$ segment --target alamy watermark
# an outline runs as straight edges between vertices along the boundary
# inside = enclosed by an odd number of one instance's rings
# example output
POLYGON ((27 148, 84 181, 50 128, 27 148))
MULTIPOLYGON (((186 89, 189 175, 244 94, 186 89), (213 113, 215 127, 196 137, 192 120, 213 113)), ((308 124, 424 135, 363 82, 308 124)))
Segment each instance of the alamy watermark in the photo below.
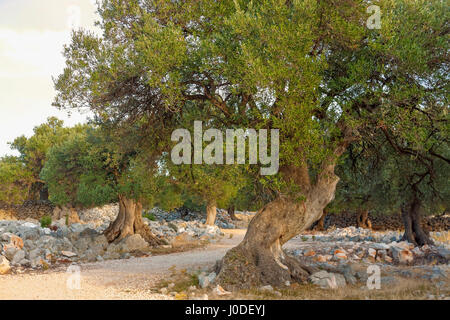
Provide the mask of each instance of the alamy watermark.
POLYGON ((375 265, 369 265, 367 269, 367 274, 371 274, 370 275, 367 280, 367 288, 370 290, 378 289, 377 290, 381 289, 381 271, 379 266, 375 265))
POLYGON ((372 15, 366 20, 366 25, 368 29, 381 29, 381 10, 379 6, 375 5, 370 5, 367 9, 367 13, 372 15))
POLYGON ((81 290, 81 269, 79 266, 75 265, 71 265, 67 268, 66 273, 69 274, 69 275, 66 281, 66 285, 69 290, 81 290))
POLYGON ((194 136, 192 141, 191 132, 186 129, 177 129, 172 133, 171 140, 175 142, 180 141, 172 150, 171 155, 172 162, 177 165, 186 164, 217 164, 221 165, 225 164, 229 165, 236 164, 246 164, 246 148, 248 145, 248 164, 258 164, 258 160, 261 165, 266 166, 260 169, 260 175, 273 175, 278 173, 279 165, 279 129, 270 129, 270 151, 268 147, 268 129, 260 129, 258 133, 255 129, 228 129, 225 131, 226 151, 224 156, 224 133, 217 129, 212 128, 207 130, 203 133, 203 126, 202 121, 194 121, 194 136), (203 150, 203 142, 211 142, 206 146, 203 150), (235 151, 236 150, 237 158, 235 162, 235 151), (192 145, 195 151, 192 153, 192 145), (192 154, 194 158, 192 163, 192 154))

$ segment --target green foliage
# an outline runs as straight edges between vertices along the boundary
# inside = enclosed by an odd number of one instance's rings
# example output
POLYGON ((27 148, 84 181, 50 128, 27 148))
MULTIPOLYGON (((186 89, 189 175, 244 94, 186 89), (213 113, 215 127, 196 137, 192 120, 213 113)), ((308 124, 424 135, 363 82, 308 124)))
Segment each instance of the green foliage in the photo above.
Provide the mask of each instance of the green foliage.
MULTIPOLYGON (((100 25, 104 37, 97 37, 86 30, 73 33, 71 44, 65 48, 66 69, 54 82, 58 93, 54 105, 69 109, 89 107, 109 139, 103 137, 103 149, 95 146, 90 153, 93 175, 82 178, 87 187, 73 189, 69 184, 56 198, 66 202, 77 194, 87 202, 94 201, 87 196, 91 184, 109 186, 117 192, 148 199, 148 203, 155 203, 154 195, 161 192, 161 202, 169 207, 181 204, 186 194, 196 195, 204 202, 216 201, 222 206, 235 202, 248 203, 263 190, 262 203, 283 193, 301 202, 311 185, 318 181, 324 168, 335 163, 351 142, 376 152, 385 141, 373 141, 384 136, 393 149, 407 158, 386 157, 380 177, 374 177, 378 169, 368 167, 363 180, 343 168, 344 181, 357 181, 344 192, 361 197, 373 191, 372 182, 388 187, 386 177, 399 177, 394 189, 403 190, 402 176, 417 178, 426 166, 431 178, 430 163, 443 172, 448 164, 448 148, 444 142, 448 139, 448 7, 444 1, 379 0, 382 16, 381 30, 366 28, 368 2, 356 0, 320 1, 239 0, 231 1, 189 0, 183 1, 102 0, 99 5, 100 25), (238 166, 172 166, 165 159, 171 150, 170 134, 176 128, 191 128, 194 119, 201 120, 212 128, 280 128, 280 175, 257 179, 238 166), (239 199, 239 190, 250 190, 248 199, 239 199), (308 179, 297 174, 306 167, 308 179)), ((100 199, 110 191, 99 189, 100 199)), ((393 192, 396 202, 403 191, 393 192)))
POLYGON ((20 154, 20 159, 27 165, 28 169, 32 172, 36 179, 38 178, 39 174, 47 159, 47 152, 54 146, 60 144, 75 132, 79 132, 83 130, 83 126, 79 125, 72 128, 64 127, 64 122, 54 117, 49 117, 47 122, 34 128, 34 134, 29 139, 24 136, 21 136, 15 139, 10 145, 13 150, 17 150, 20 154))
POLYGON ((50 200, 54 203, 61 206, 67 204, 89 206, 99 205, 110 202, 116 198, 116 191, 110 177, 105 169, 103 165, 104 158, 102 153, 96 148, 97 146, 90 139, 90 134, 94 134, 94 130, 90 128, 82 132, 72 136, 65 142, 58 146, 53 147, 48 154, 49 159, 42 170, 41 177, 48 185, 50 196, 50 200))
POLYGON ((43 216, 40 220, 40 224, 42 228, 46 228, 50 227, 52 222, 52 218, 49 216, 43 216))
POLYGON ((159 190, 164 184, 164 177, 159 174, 157 170, 150 167, 146 157, 145 150, 133 150, 127 143, 122 144, 107 132, 98 127, 86 127, 85 131, 72 135, 66 142, 54 147, 49 151, 48 160, 41 173, 41 178, 49 184, 50 200, 57 205, 71 204, 86 207, 98 206, 116 201, 120 195, 139 201, 145 205, 150 206, 154 205, 155 199, 159 197, 159 190))
MULTIPOLYGON (((422 150, 415 155, 406 154, 394 149, 384 137, 378 136, 377 143, 378 148, 366 149, 359 145, 355 145, 350 148, 346 160, 338 169, 341 179, 332 210, 338 211, 345 210, 356 210, 360 208, 371 210, 372 214, 398 214, 402 206, 416 198, 420 201, 424 214, 433 214, 440 213, 450 207, 450 188, 448 184, 450 177, 447 163, 442 159, 430 157, 429 150, 422 150)), ((444 155, 448 157, 450 149, 445 141, 436 140, 435 146, 439 145, 444 155)), ((403 146, 408 146, 407 142, 403 140, 403 146)), ((428 136, 433 140, 433 132, 428 136)))
POLYGON ((147 213, 142 216, 150 220, 151 221, 156 221, 156 218, 154 214, 151 214, 147 213))
POLYGON ((237 193, 242 185, 242 174, 238 166, 231 166, 211 165, 207 166, 201 165, 171 165, 169 172, 174 178, 178 186, 184 195, 184 204, 188 207, 195 208, 202 204, 207 205, 208 203, 216 205, 220 207, 227 207, 232 199, 236 197, 237 193))
POLYGON ((16 157, 4 157, 0 159, 0 201, 5 203, 18 204, 22 203, 26 199, 30 187, 33 181, 32 174, 21 160, 16 157))
MULTIPOLYGON (((64 126, 64 122, 54 117, 49 117, 47 122, 34 128, 34 134, 29 138, 24 136, 20 136, 10 143, 12 149, 17 150, 20 154, 16 161, 16 165, 22 172, 15 177, 15 185, 20 185, 24 188, 28 188, 28 190, 22 190, 21 194, 26 194, 26 198, 36 199, 39 192, 46 188, 45 184, 40 180, 39 175, 47 160, 47 153, 52 147, 62 143, 72 135, 83 130, 84 126, 80 125, 70 128, 64 126), (26 174, 27 184, 23 184, 24 178, 26 174)), ((9 197, 15 201, 20 200, 11 196, 9 197)), ((21 200, 25 199, 22 195, 21 200)))

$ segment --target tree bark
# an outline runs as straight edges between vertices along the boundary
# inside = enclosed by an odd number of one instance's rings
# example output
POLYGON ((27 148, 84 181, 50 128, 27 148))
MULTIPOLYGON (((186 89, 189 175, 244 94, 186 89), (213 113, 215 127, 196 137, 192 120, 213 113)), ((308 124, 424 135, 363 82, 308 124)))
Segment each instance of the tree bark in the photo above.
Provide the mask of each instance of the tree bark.
POLYGON ((401 210, 402 214, 402 218, 405 228, 405 232, 402 239, 414 244, 416 246, 422 246, 426 244, 432 245, 434 243, 429 236, 428 231, 424 230, 421 223, 421 208, 420 199, 414 198, 411 202, 404 205, 401 210))
POLYGON ((210 201, 212 202, 208 202, 206 209, 206 214, 207 216, 206 221, 206 225, 208 225, 213 226, 215 223, 217 211, 216 204, 214 201, 210 201))
POLYGON ((42 201, 48 201, 49 199, 49 193, 48 188, 49 187, 45 186, 40 190, 39 194, 41 202, 42 201))
POLYGON ((240 221, 240 219, 236 216, 235 211, 235 206, 233 205, 228 208, 228 213, 230 216, 232 220, 236 221, 240 221))
MULTIPOLYGON (((264 285, 281 286, 293 281, 304 282, 315 269, 303 265, 297 260, 283 253, 282 247, 286 242, 308 228, 323 215, 324 208, 333 200, 337 183, 339 179, 334 173, 334 164, 325 166, 313 187, 309 185, 309 179, 301 179, 304 183, 304 201, 298 201, 291 197, 281 196, 261 209, 250 223, 244 240, 236 247, 230 250, 217 266, 218 280, 224 287, 230 290, 264 285)), ((304 177, 303 173, 297 172, 289 176, 304 177)), ((298 168, 299 171, 305 168, 298 168)))
MULTIPOLYGON (((334 171, 338 159, 344 152, 350 143, 356 139, 354 129, 346 126, 344 120, 339 120, 337 124, 341 131, 342 135, 337 142, 333 154, 322 163, 318 175, 312 185, 306 160, 299 166, 280 166, 281 177, 286 181, 300 187, 301 193, 294 196, 287 196, 281 195, 273 201, 262 208, 251 221, 243 241, 236 247, 228 251, 224 258, 216 265, 217 281, 225 288, 229 290, 252 287, 262 285, 283 286, 293 281, 302 282, 313 272, 317 270, 303 264, 298 260, 285 254, 281 248, 285 243, 308 228, 321 217, 326 206, 334 199, 336 187, 339 180, 334 171)), ((303 150, 299 150, 300 155, 303 150)))
POLYGON ((46 185, 42 182, 39 181, 32 183, 27 196, 27 200, 38 201, 36 200, 44 201, 48 201, 49 199, 48 189, 46 185))
POLYGON ((119 212, 117 217, 104 232, 104 234, 109 242, 123 239, 129 235, 140 234, 149 244, 154 246, 162 244, 164 242, 154 236, 148 226, 144 224, 142 217, 142 204, 138 201, 123 196, 119 196, 119 212))
POLYGON ((369 218, 369 211, 367 210, 359 210, 357 216, 357 226, 360 228, 371 229, 372 227, 371 222, 369 218))
POLYGON ((327 211, 325 208, 321 217, 317 223, 315 227, 315 230, 320 231, 324 231, 325 229, 324 225, 325 219, 327 215, 327 211))

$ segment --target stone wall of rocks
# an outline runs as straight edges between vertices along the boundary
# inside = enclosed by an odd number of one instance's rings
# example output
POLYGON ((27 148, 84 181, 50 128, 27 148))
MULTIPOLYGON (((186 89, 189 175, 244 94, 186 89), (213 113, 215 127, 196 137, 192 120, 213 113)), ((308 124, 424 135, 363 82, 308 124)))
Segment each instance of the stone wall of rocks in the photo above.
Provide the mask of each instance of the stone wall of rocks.
MULTIPOLYGON (((33 219, 23 220, 0 220, 0 274, 8 273, 11 269, 18 271, 28 268, 37 269, 43 269, 56 265, 75 262, 88 262, 101 261, 109 259, 125 259, 135 256, 149 255, 150 248, 147 242, 139 235, 134 235, 113 243, 108 243, 102 232, 108 227, 110 221, 115 219, 114 213, 119 209, 112 205, 101 208, 80 212, 80 216, 86 220, 79 219, 80 223, 73 223, 69 220, 69 227, 65 218, 54 220, 49 228, 42 228, 37 220, 33 219)), ((191 221, 173 220, 169 222, 164 220, 158 221, 151 221, 144 217, 144 221, 155 235, 165 241, 164 248, 176 248, 188 246, 195 246, 217 241, 224 235, 217 226, 207 226, 198 221, 191 221)), ((62 213, 58 210, 55 215, 62 213)))
POLYGON ((118 214, 119 210, 119 204, 109 204, 101 207, 95 207, 95 208, 79 210, 78 215, 83 222, 92 224, 96 227, 105 226, 107 227, 111 222, 115 220, 118 214))
MULTIPOLYGON (((201 223, 206 223, 206 214, 203 212, 195 212, 183 209, 175 210, 171 212, 167 212, 159 208, 153 208, 146 213, 154 215, 157 220, 170 222, 173 221, 197 221, 201 223)), ((234 212, 239 220, 232 220, 227 211, 222 209, 217 209, 217 212, 215 224, 219 227, 225 229, 235 229, 239 228, 243 229, 247 228, 248 224, 255 214, 254 212, 240 211, 234 212)))
MULTIPOLYGON (((369 214, 369 218, 372 224, 372 230, 398 230, 403 229, 403 223, 400 215, 394 215, 390 216, 369 214)), ((357 226, 357 214, 348 212, 346 213, 342 213, 336 214, 332 213, 327 216, 324 223, 324 227, 327 228, 334 226, 337 228, 344 228, 352 226, 357 226)), ((423 218, 423 227, 430 231, 441 231, 450 230, 450 215, 445 215, 443 216, 429 216, 423 218)))
POLYGON ((412 244, 401 240, 402 232, 398 231, 374 231, 353 227, 340 228, 327 232, 312 232, 298 236, 288 243, 287 251, 305 264, 318 270, 309 277, 311 282, 323 288, 335 288, 357 283, 366 284, 368 276, 367 267, 377 265, 381 270, 382 276, 381 281, 382 285, 414 278, 435 281, 439 284, 448 285, 447 276, 450 269, 450 231, 430 232, 435 244, 416 247, 412 244))
POLYGON ((0 220, 19 220, 34 219, 38 220, 46 215, 52 215, 54 207, 50 202, 46 201, 27 201, 22 205, 8 205, 0 202, 0 220))

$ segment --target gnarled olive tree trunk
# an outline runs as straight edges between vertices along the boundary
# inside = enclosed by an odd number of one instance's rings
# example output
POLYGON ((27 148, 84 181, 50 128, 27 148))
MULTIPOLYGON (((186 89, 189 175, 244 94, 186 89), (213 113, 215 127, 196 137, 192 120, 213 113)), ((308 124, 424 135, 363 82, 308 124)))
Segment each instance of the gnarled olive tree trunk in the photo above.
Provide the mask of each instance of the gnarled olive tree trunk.
POLYGON ((421 205, 420 200, 415 197, 410 203, 403 205, 401 209, 403 222, 405 228, 405 232, 402 240, 405 240, 417 246, 422 246, 426 244, 434 244, 429 235, 428 231, 424 230, 421 224, 421 205))
POLYGON ((215 223, 217 211, 216 203, 213 201, 209 201, 206 208, 206 214, 207 216, 206 221, 206 225, 208 225, 213 226, 215 223))
POLYGON ((235 211, 235 207, 236 206, 232 205, 228 208, 228 213, 231 219, 235 221, 240 221, 240 219, 236 216, 235 211))
POLYGON ((371 220, 370 222, 369 215, 369 211, 367 210, 359 210, 357 214, 357 227, 360 228, 371 229, 372 227, 371 220))
POLYGON ((109 242, 112 242, 116 240, 120 240, 130 235, 139 234, 151 245, 158 245, 162 244, 162 241, 154 236, 148 226, 144 222, 142 218, 142 204, 138 201, 133 200, 135 199, 130 199, 124 196, 119 196, 119 212, 117 217, 104 232, 104 234, 109 242))
POLYGON ((306 280, 309 275, 313 270, 303 265, 297 260, 283 253, 282 247, 286 242, 308 228, 322 216, 324 208, 333 200, 337 183, 339 179, 334 173, 334 164, 324 166, 315 184, 311 185, 307 168, 295 168, 289 167, 284 169, 297 184, 303 186, 305 201, 299 201, 289 197, 281 196, 260 210, 250 223, 244 240, 236 247, 230 250, 217 266, 218 280, 222 285, 230 290, 269 284, 273 286, 281 286, 293 281, 301 282, 306 280))
POLYGON ((320 218, 317 223, 313 228, 315 230, 319 231, 323 231, 325 230, 325 226, 324 225, 327 214, 328 214, 327 209, 324 209, 323 212, 322 216, 320 218))

